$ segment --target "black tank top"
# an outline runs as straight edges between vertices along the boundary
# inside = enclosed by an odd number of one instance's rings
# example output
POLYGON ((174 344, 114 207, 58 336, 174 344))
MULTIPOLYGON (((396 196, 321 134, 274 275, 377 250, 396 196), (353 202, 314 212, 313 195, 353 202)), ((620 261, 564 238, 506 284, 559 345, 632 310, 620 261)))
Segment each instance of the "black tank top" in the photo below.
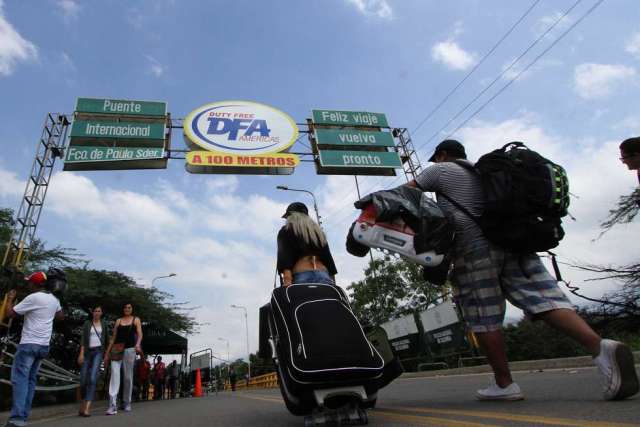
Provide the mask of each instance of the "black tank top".
POLYGON ((124 343, 126 348, 130 348, 135 347, 136 341, 136 331, 134 327, 135 317, 131 324, 127 325, 119 325, 117 329, 115 343, 124 343))

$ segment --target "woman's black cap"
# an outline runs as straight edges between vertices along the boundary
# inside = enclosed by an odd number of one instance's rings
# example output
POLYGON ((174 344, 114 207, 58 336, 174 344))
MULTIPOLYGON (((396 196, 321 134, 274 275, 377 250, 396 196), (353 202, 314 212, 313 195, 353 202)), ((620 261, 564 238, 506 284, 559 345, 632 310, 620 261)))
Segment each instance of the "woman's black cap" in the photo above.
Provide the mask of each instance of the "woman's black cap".
POLYGON ((300 202, 295 202, 291 204, 287 207, 286 211, 282 217, 282 218, 286 218, 288 217, 290 213, 295 212, 303 213, 307 215, 308 215, 308 210, 305 204, 300 202))
POLYGON ((436 147, 432 156, 428 161, 433 163, 435 160, 435 156, 442 151, 446 151, 448 155, 466 159, 466 154, 464 146, 460 142, 456 140, 445 140, 436 146, 436 147))

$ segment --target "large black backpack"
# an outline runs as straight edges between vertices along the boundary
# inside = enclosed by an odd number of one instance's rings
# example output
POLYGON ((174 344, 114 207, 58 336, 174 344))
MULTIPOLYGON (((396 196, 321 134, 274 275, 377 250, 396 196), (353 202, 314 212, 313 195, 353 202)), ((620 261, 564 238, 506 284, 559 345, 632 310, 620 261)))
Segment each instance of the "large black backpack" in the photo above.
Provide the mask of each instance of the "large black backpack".
MULTIPOLYGON (((472 169, 480 175, 484 194, 484 209, 481 217, 475 217, 455 201, 443 194, 445 198, 475 220, 480 226, 488 240, 506 249, 520 253, 526 253, 550 250, 556 247, 564 236, 561 218, 567 215, 569 203, 569 188, 568 179, 564 168, 552 162, 519 142, 512 142, 499 149, 495 150, 482 156, 472 169)), ((471 168, 467 163, 459 162, 462 167, 471 168)))

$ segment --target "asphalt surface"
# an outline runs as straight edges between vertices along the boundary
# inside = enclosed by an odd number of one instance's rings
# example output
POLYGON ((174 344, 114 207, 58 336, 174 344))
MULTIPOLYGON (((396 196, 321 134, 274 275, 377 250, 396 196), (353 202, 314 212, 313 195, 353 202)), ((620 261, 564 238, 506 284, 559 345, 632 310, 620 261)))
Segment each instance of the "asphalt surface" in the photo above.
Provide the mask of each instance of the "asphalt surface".
MULTIPOLYGON (((601 400, 599 378, 594 368, 552 371, 515 373, 514 377, 527 397, 521 402, 478 402, 473 396, 475 390, 486 385, 489 379, 487 374, 425 378, 399 379, 380 392, 376 409, 369 411, 369 426, 407 426, 424 425, 447 426, 537 426, 541 425, 572 426, 640 426, 640 396, 618 402, 609 402, 601 400)), ((132 413, 119 413, 115 416, 104 416, 104 410, 95 409, 91 418, 82 418, 72 415, 36 420, 29 424, 45 427, 107 426, 176 427, 215 426, 302 426, 304 419, 288 414, 277 388, 230 393, 226 392, 203 397, 134 404, 132 413)))

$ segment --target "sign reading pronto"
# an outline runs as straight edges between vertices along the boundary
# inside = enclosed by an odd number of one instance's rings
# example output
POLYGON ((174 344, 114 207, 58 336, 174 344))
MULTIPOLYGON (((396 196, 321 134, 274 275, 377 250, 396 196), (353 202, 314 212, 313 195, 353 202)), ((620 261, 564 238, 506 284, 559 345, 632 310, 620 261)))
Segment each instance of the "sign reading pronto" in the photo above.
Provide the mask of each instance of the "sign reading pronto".
POLYGON ((385 128, 389 127, 385 114, 379 113, 364 112, 350 111, 328 110, 312 110, 313 122, 317 124, 350 126, 377 127, 385 128))
POLYGON ((194 173, 280 174, 290 174, 299 162, 297 155, 282 153, 293 145, 298 136, 298 128, 294 120, 284 112, 264 104, 247 101, 222 101, 201 106, 190 113, 185 119, 183 124, 185 141, 194 151, 187 154, 187 171, 194 173))
POLYGON ((381 132, 363 131, 355 129, 327 129, 317 128, 315 131, 316 141, 318 145, 331 145, 336 146, 340 145, 349 146, 388 147, 395 147, 393 138, 389 132, 381 132))
POLYGON ((400 168, 402 165, 398 153, 394 152, 345 151, 338 150, 320 150, 319 155, 320 165, 324 167, 351 168, 400 168))
POLYGON ((115 115, 136 116, 166 116, 167 103, 163 102, 107 99, 91 98, 78 98, 76 105, 76 112, 81 113, 91 113, 115 115))

